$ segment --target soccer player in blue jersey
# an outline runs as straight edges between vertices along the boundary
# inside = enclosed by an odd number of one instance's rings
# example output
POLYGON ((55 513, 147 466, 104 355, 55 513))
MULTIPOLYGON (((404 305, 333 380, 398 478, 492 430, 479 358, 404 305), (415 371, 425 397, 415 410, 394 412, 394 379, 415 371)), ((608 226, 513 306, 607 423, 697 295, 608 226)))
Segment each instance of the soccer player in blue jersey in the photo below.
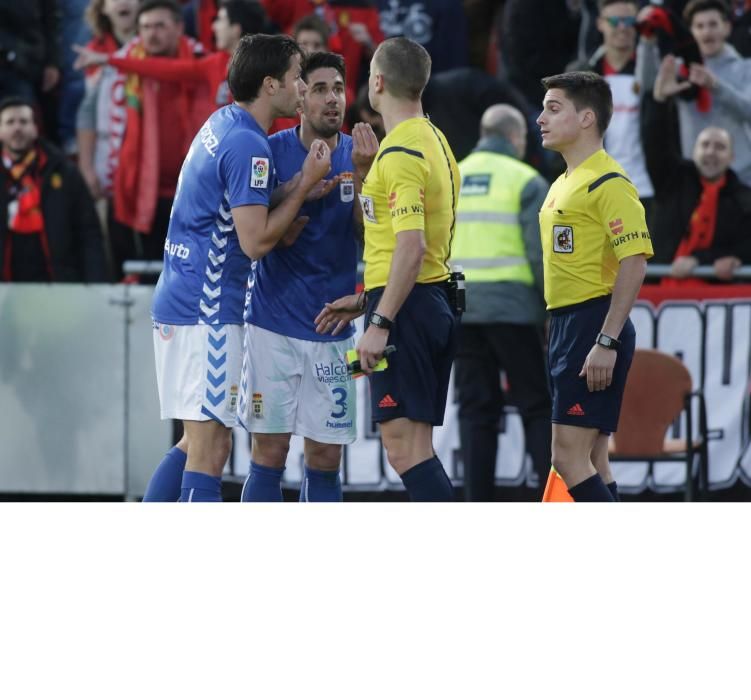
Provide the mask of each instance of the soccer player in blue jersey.
POLYGON ((221 473, 231 448, 231 429, 235 424, 242 358, 243 306, 251 259, 263 258, 288 233, 305 199, 330 169, 330 151, 324 140, 313 141, 298 176, 281 191, 278 205, 272 209, 271 195, 275 182, 274 160, 266 134, 274 118, 294 116, 306 87, 301 78, 301 52, 295 41, 283 36, 254 35, 242 38, 228 70, 228 83, 236 102, 215 112, 196 135, 181 170, 165 245, 164 268, 157 285, 152 306, 157 377, 162 418, 183 420, 184 436, 159 465, 150 482, 144 500, 173 500, 178 492, 182 501, 221 501, 221 473))
POLYGON ((269 141, 279 181, 292 180, 318 139, 325 141, 331 150, 331 179, 337 184, 327 196, 305 204, 300 213, 309 220, 292 246, 275 249, 256 264, 246 312, 246 337, 239 412, 240 421, 253 435, 252 457, 249 474, 242 491, 242 501, 282 501, 281 480, 285 466, 291 434, 303 436, 305 465, 300 501, 341 501, 342 494, 339 470, 342 446, 356 439, 355 382, 348 376, 344 355, 354 344, 351 324, 339 335, 317 335, 313 320, 326 300, 350 294, 355 291, 359 207, 353 206, 359 191, 353 161, 366 171, 377 150, 377 140, 371 132, 370 147, 353 149, 353 138, 341 132, 345 111, 345 68, 342 56, 318 51, 305 59, 303 76, 307 84, 300 126, 274 134, 269 141))

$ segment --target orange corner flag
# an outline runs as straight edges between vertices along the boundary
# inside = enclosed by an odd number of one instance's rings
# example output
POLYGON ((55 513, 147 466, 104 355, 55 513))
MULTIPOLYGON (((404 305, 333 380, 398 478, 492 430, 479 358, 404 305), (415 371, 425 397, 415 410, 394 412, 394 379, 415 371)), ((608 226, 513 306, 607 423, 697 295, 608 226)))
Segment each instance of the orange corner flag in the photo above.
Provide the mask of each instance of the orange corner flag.
POLYGON ((565 483, 562 478, 553 467, 551 467, 542 500, 542 502, 575 502, 569 493, 565 483))

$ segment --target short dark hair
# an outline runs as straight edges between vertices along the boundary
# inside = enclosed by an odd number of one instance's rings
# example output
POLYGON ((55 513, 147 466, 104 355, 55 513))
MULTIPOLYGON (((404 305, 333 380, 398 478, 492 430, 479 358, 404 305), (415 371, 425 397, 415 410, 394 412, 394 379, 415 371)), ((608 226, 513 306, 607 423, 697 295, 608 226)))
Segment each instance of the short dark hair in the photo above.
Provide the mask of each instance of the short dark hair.
POLYGON ((167 10, 172 14, 175 21, 181 23, 183 22, 182 10, 176 0, 143 0, 137 10, 137 21, 143 13, 159 9, 163 9, 167 10))
POLYGON ((613 4, 620 3, 624 2, 630 4, 635 5, 638 10, 639 6, 639 0, 598 0, 598 9, 600 12, 606 7, 613 4))
POLYGON ((11 95, 0 100, 0 118, 5 110, 16 107, 27 107, 34 111, 34 105, 32 101, 20 96, 11 95))
POLYGON ((255 0, 220 0, 219 7, 225 9, 230 24, 239 24, 241 27, 241 35, 261 33, 268 27, 268 18, 262 5, 255 0))
POLYGON ((302 17, 294 26, 291 33, 292 37, 296 37, 299 32, 305 30, 318 32, 327 45, 330 37, 331 31, 326 21, 316 14, 311 14, 302 17))
POLYGON ((718 11, 723 17, 728 22, 732 21, 732 14, 729 5, 723 0, 690 0, 683 10, 683 17, 685 22, 690 25, 696 13, 714 10, 718 11))
POLYGON ((323 68, 332 68, 338 71, 345 82, 346 80, 346 72, 344 59, 341 55, 331 52, 314 52, 306 57, 303 62, 302 75, 303 80, 307 83, 309 74, 318 69, 323 68))
POLYGON ((413 100, 420 98, 430 76, 431 66, 431 58, 426 49, 420 44, 405 37, 393 37, 381 43, 376 50, 376 63, 385 79, 385 90, 395 97, 413 100))
POLYGON ((269 76, 281 81, 289 68, 291 58, 296 54, 303 56, 302 51, 296 42, 288 36, 280 35, 256 34, 242 37, 232 57, 228 71, 228 85, 235 99, 239 102, 251 102, 256 98, 265 78, 269 76))
POLYGON ((612 93, 608 82, 601 76, 593 72, 585 71, 574 71, 543 78, 541 82, 545 90, 556 89, 563 90, 567 98, 572 101, 577 111, 586 108, 590 108, 594 111, 598 130, 600 135, 604 134, 611 120, 613 109, 612 93))

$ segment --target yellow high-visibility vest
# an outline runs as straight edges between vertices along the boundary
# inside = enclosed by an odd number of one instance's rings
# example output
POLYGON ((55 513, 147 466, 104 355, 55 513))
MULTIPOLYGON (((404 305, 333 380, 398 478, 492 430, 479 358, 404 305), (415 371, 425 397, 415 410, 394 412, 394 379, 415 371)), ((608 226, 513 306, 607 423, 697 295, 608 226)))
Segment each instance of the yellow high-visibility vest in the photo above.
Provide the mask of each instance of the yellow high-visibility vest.
POLYGON ((452 242, 451 263, 462 265, 468 282, 512 281, 532 285, 534 281, 532 270, 526 256, 520 220, 522 192, 531 179, 539 175, 534 168, 512 157, 487 151, 479 151, 471 154, 460 163, 461 187, 457 211, 455 234, 452 242))

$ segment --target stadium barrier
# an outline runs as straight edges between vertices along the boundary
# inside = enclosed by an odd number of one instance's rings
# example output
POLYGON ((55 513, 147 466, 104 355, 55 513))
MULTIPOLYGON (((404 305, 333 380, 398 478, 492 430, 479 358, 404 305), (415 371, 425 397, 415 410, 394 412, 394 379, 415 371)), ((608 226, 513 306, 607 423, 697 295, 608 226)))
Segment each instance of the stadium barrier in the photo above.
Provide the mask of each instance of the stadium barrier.
MULTIPOLYGON (((153 288, 139 285, 108 285, 0 284, 0 407, 4 420, 0 422, 0 493, 87 494, 140 498, 152 471, 172 442, 172 425, 159 419, 149 309, 153 288)), ((695 388, 702 388, 707 399, 709 427, 716 436, 709 446, 709 489, 729 487, 739 480, 751 485, 751 443, 749 439, 751 356, 751 292, 738 299, 742 286, 717 287, 727 298, 674 301, 673 291, 647 285, 632 314, 639 347, 655 348, 679 356, 691 372, 695 388)), ((357 379, 358 440, 345 450, 343 471, 346 488, 369 490, 400 488, 400 480, 387 464, 380 441, 370 422, 367 380, 357 379)), ((536 479, 525 450, 521 420, 513 407, 508 407, 500 430, 496 480, 500 486, 534 485, 536 479)), ((653 478, 647 479, 647 464, 618 462, 613 466, 620 487, 626 492, 679 490, 684 477, 680 464, 656 463, 653 478)), ((452 381, 444 425, 435 431, 435 448, 453 479, 460 484, 463 475, 458 440, 457 411, 452 381)), ((241 478, 248 471, 249 455, 247 435, 238 427, 227 472, 241 478)), ((285 480, 290 485, 298 484, 302 473, 302 440, 293 437, 285 480)), ((686 426, 675 425, 674 435, 681 436, 686 426)))

